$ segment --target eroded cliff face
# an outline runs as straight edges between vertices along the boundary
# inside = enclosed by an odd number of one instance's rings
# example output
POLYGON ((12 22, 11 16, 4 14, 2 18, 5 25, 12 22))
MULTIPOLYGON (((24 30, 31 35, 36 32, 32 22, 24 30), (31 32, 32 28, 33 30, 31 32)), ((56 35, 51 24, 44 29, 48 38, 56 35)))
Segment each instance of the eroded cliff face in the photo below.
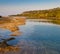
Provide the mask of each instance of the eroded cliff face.
POLYGON ((0 23, 0 28, 7 29, 10 30, 11 32, 15 32, 15 33, 12 34, 13 36, 14 34, 18 34, 19 32, 16 31, 19 31, 19 28, 18 27, 19 25, 24 25, 26 20, 25 18, 18 18, 17 16, 16 18, 6 18, 4 22, 4 19, 0 20, 1 23, 0 23), (17 33, 16 32, 17 32, 17 33))

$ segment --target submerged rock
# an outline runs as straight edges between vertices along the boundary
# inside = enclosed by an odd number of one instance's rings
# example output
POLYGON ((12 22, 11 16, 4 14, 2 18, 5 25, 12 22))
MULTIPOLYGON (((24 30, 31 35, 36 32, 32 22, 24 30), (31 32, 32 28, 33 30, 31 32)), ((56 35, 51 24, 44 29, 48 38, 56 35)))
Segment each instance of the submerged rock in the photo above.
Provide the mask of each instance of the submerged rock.
POLYGON ((9 36, 18 36, 22 34, 22 32, 16 31, 14 32, 9 36))
POLYGON ((4 48, 10 46, 7 42, 15 39, 16 38, 10 38, 6 39, 2 39, 2 41, 0 43, 0 48, 4 48))

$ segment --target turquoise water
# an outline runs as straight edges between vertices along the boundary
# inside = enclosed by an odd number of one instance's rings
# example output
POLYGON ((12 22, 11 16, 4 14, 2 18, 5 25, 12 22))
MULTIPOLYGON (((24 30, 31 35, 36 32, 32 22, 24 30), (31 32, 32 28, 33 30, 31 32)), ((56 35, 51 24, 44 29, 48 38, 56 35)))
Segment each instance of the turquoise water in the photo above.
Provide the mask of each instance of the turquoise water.
POLYGON ((14 46, 20 46, 18 47, 22 49, 19 50, 22 50, 18 53, 21 54, 26 54, 24 53, 29 54, 60 54, 60 25, 52 24, 53 23, 49 23, 45 22, 47 23, 41 22, 26 22, 26 24, 21 26, 19 26, 19 31, 23 33, 22 34, 18 36, 12 36, 14 37, 8 35, 11 33, 9 30, 6 30, 0 29, 0 36, 1 34, 0 40, 3 38, 7 39, 11 37, 14 38, 16 38, 12 40, 7 42, 9 45, 14 46))

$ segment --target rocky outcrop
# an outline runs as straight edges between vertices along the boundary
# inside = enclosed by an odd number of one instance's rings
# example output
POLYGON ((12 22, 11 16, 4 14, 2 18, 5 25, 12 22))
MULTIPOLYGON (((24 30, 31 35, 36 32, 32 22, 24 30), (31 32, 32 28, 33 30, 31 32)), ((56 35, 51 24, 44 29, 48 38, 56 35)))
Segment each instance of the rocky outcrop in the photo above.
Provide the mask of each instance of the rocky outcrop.
MULTIPOLYGON (((0 23, 0 28, 7 29, 11 31, 12 32, 14 32, 17 34, 19 34, 15 32, 16 31, 20 30, 19 29, 18 26, 20 25, 24 25, 25 24, 25 20, 27 19, 23 18, 17 18, 19 17, 15 18, 9 18, 11 17, 7 18, 8 19, 10 19, 9 23, 7 20, 6 21, 5 19, 6 23, 2 23, 4 22, 0 23)), ((1 21, 1 20, 0 19, 0 21, 1 21)), ((2 19, 2 21, 3 21, 3 20, 2 19)))

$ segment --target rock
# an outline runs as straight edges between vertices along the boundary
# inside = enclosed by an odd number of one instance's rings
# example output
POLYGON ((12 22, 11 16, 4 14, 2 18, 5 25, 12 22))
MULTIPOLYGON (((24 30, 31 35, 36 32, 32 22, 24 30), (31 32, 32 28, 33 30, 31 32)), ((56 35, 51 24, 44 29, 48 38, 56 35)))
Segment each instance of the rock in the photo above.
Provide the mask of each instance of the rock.
POLYGON ((22 32, 16 31, 14 32, 9 36, 18 36, 22 34, 22 32))
MULTIPOLYGON (((18 26, 20 25, 24 25, 25 23, 25 18, 10 18, 9 17, 10 21, 9 20, 5 20, 6 22, 4 22, 0 23, 0 28, 8 29, 9 30, 13 32, 17 31, 18 30, 19 30, 18 26)), ((3 21, 4 21, 4 19, 0 20, 0 22, 3 21)), ((7 17, 7 19, 8 19, 8 18, 7 17)))

